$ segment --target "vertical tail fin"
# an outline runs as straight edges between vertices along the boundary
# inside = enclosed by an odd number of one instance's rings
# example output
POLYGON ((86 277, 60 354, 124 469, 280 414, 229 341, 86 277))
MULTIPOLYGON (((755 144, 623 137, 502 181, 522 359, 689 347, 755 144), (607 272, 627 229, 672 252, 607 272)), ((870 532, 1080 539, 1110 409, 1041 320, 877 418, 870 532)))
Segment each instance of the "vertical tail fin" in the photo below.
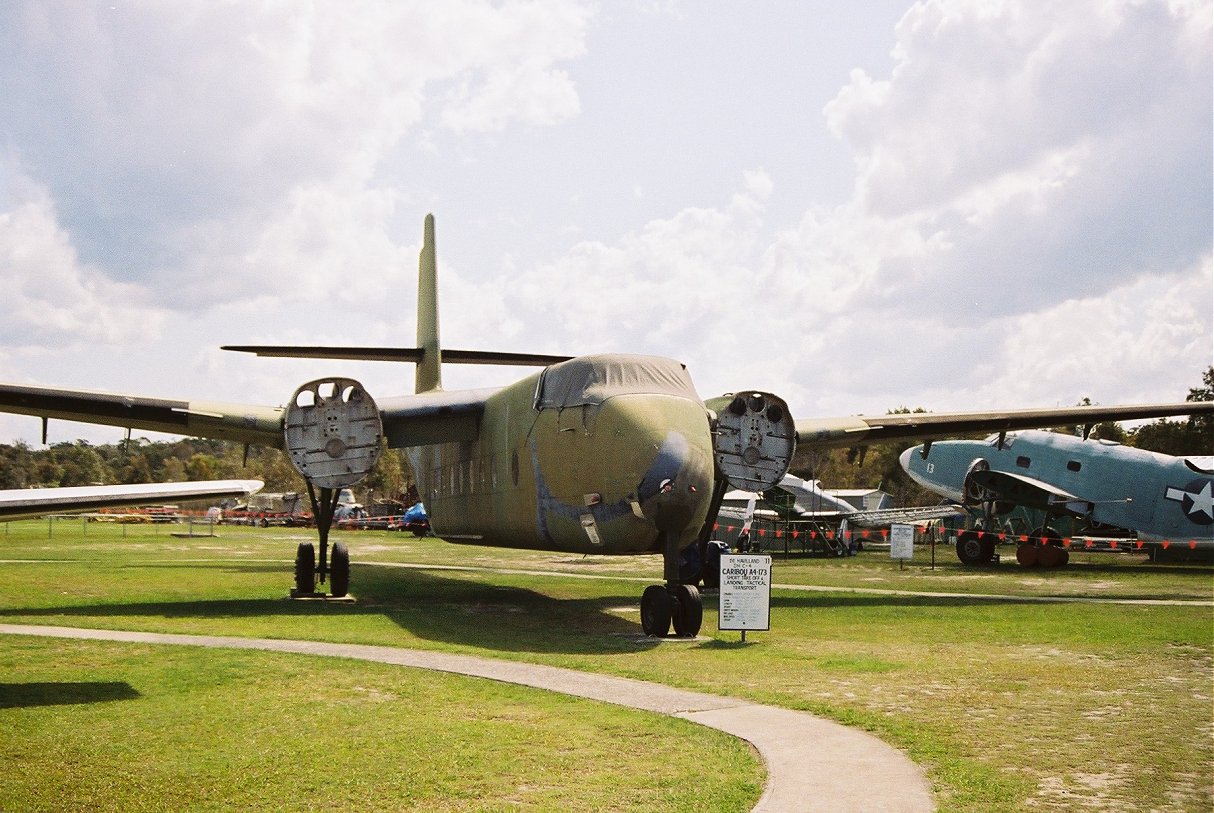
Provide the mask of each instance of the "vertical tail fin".
POLYGON ((441 349, 439 337, 439 326, 436 258, 433 214, 426 214, 423 245, 419 257, 419 268, 417 314, 417 346, 423 350, 422 360, 416 366, 415 389, 417 393, 441 389, 441 349))

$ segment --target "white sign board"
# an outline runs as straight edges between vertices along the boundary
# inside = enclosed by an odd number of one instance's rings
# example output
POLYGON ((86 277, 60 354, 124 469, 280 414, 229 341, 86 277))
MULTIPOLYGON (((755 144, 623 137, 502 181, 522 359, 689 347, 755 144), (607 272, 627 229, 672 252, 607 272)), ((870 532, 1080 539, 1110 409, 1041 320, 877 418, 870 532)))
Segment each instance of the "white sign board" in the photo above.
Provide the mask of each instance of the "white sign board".
POLYGON ((899 524, 892 524, 890 528, 890 551, 891 559, 900 560, 911 560, 913 556, 914 535, 915 529, 913 525, 899 524))
POLYGON ((765 631, 770 629, 770 597, 772 566, 772 557, 768 555, 746 554, 722 554, 720 558, 720 574, 719 629, 723 631, 730 630, 756 630, 765 631))

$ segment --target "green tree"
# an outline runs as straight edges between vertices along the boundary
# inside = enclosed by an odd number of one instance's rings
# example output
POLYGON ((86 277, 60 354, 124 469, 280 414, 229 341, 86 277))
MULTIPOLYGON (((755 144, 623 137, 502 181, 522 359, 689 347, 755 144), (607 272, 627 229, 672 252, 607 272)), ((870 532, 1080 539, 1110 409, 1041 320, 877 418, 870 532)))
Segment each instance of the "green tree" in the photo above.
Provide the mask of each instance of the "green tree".
MULTIPOLYGON (((1141 426, 1131 432, 1129 440, 1136 447, 1177 456, 1214 454, 1214 419, 1208 415, 1176 420, 1161 418, 1152 423, 1141 426)), ((1214 401, 1214 365, 1203 372, 1201 386, 1190 389, 1185 401, 1194 402, 1214 401)))

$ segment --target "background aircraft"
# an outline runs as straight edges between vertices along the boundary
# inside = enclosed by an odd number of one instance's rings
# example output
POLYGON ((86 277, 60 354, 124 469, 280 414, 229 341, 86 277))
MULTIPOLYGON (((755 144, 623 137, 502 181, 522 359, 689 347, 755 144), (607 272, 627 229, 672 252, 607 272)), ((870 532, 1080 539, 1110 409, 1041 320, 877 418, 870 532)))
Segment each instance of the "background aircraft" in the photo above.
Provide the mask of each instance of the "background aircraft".
POLYGON ((0 521, 9 521, 44 516, 48 514, 86 511, 106 507, 142 505, 152 502, 167 500, 181 501, 208 498, 240 497, 254 493, 264 485, 261 480, 218 480, 142 484, 0 490, 0 521))
MULTIPOLYGON (((1064 516, 1081 517, 1100 524, 1135 531, 1143 544, 1182 550, 1209 550, 1214 548, 1214 457, 1176 457, 1095 439, 1086 440, 1055 432, 1025 431, 982 439, 937 441, 903 451, 899 461, 908 474, 922 486, 958 502, 983 506, 985 528, 989 529, 994 514, 1018 504, 1046 512, 1047 522, 1018 547, 1017 558, 1023 564, 1058 565, 1067 559, 1060 534, 1049 526, 1049 520, 1064 516)), ((958 557, 966 564, 983 564, 993 559, 996 536, 972 532, 962 533, 957 542, 958 557)))
POLYGON ((1214 404, 1165 404, 966 413, 922 413, 794 420, 785 401, 773 393, 748 389, 703 401, 683 364, 665 357, 610 354, 571 358, 442 349, 440 344, 433 217, 427 215, 420 259, 416 348, 230 347, 266 355, 359 359, 397 358, 416 362, 415 394, 376 400, 354 379, 335 377, 304 383, 283 407, 173 400, 0 384, 0 411, 283 447, 308 483, 320 539, 319 562, 311 544, 300 544, 296 560, 296 590, 309 593, 314 572, 329 580, 332 595, 346 593, 350 555, 343 544, 334 545, 331 569, 326 560, 328 532, 338 491, 357 482, 374 468, 382 443, 407 450, 435 535, 454 542, 596 554, 662 554, 665 584, 647 587, 641 601, 642 628, 648 635, 696 635, 703 619, 698 588, 679 580, 680 552, 691 544, 705 545, 727 488, 762 492, 782 480, 798 448, 852 447, 875 441, 986 430, 1000 432, 1036 426, 1164 416, 1214 410, 1214 404), (443 363, 542 364, 545 369, 499 389, 443 392, 441 372, 443 363))

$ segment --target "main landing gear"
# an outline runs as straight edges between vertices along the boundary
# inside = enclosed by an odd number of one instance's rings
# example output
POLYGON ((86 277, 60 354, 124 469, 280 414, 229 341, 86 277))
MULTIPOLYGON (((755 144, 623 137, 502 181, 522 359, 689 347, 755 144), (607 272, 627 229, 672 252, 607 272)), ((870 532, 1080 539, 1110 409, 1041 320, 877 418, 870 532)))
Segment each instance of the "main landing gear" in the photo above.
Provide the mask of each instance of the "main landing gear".
POLYGON ((702 600, 697 586, 682 583, 679 578, 679 540, 676 534, 662 532, 665 585, 652 585, 643 592, 641 603, 641 620, 644 633, 652 637, 667 637, 673 625, 675 636, 693 638, 697 636, 702 625, 703 613, 702 600))
POLYGON ((341 598, 348 594, 350 570, 349 552, 343 542, 333 545, 331 563, 328 556, 328 538, 341 489, 358 483, 373 469, 379 454, 382 431, 378 408, 373 400, 356 380, 341 378, 327 378, 303 384, 290 399, 284 418, 284 444, 296 469, 306 480, 319 538, 319 558, 312 543, 298 545, 295 563, 295 586, 291 591, 292 598, 325 596, 317 591, 317 581, 330 583, 328 597, 341 598))
POLYGON ((1066 564, 1069 560, 1069 553, 1063 545, 1062 538, 1058 532, 1048 526, 1044 526, 1033 530, 1029 538, 1018 546, 1016 556, 1019 563, 1024 567, 1034 567, 1039 566, 1045 568, 1059 567, 1066 564))
POLYGON ((294 571, 295 585, 290 594, 292 598, 310 598, 323 597, 327 594, 317 592, 317 583, 329 582, 329 598, 343 598, 349 593, 350 557, 346 545, 340 542, 333 544, 331 561, 328 556, 328 536, 336 506, 338 494, 334 489, 321 487, 319 499, 310 481, 308 485, 319 537, 320 551, 319 561, 313 543, 300 543, 297 548, 294 571))

